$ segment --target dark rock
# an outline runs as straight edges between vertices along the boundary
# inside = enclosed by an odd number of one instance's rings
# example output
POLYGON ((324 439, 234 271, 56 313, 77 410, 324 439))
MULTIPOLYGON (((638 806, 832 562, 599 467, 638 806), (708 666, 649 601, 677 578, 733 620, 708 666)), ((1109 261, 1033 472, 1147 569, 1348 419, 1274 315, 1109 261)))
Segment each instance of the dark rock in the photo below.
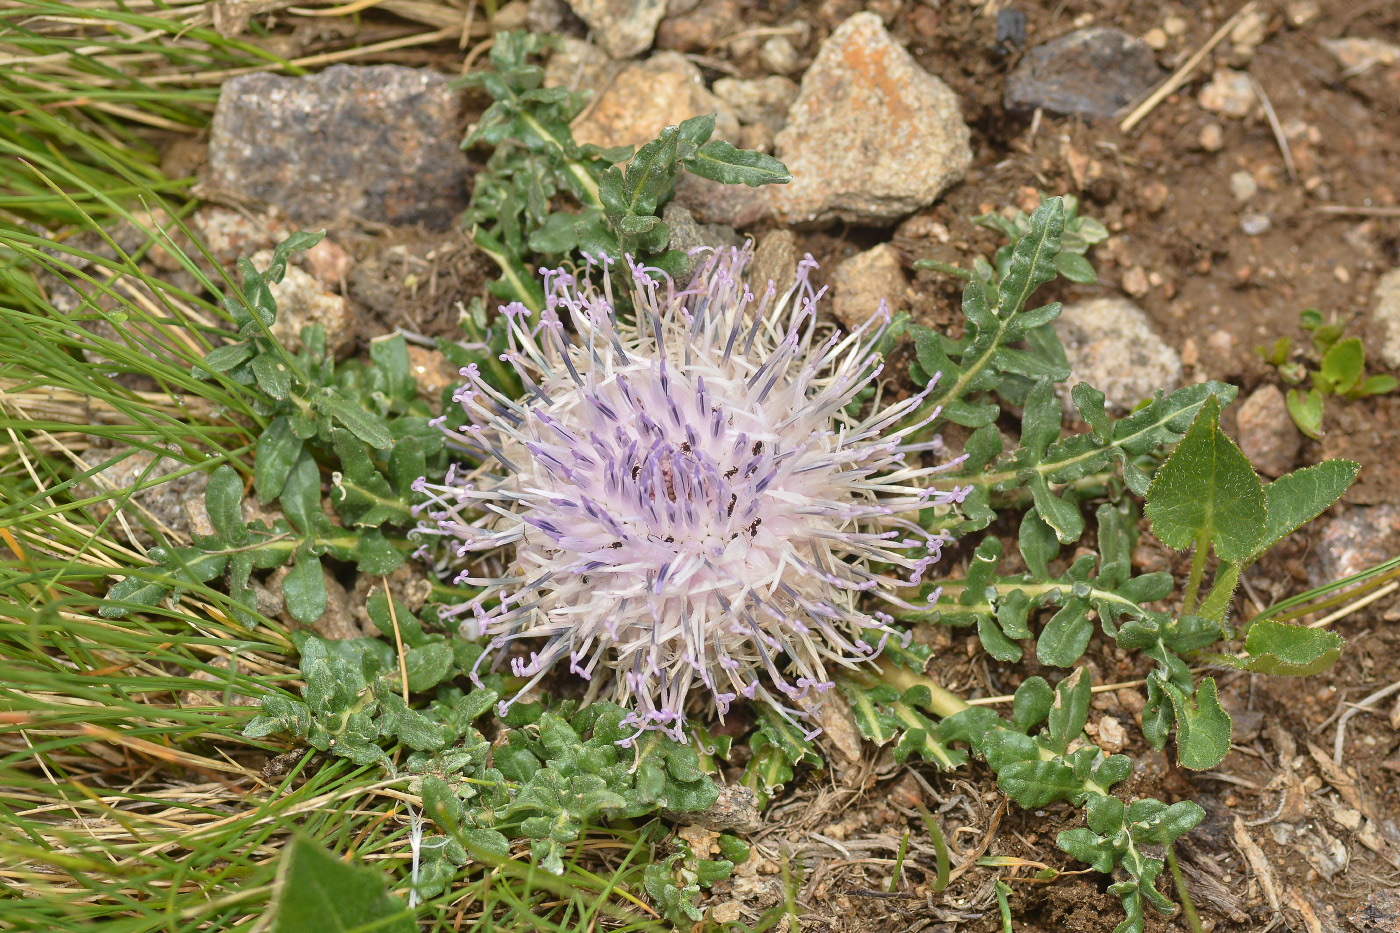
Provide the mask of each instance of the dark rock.
POLYGON ((468 162, 460 147, 460 94, 448 87, 449 77, 433 71, 389 65, 362 67, 338 65, 312 76, 291 78, 259 73, 237 77, 225 83, 211 127, 208 182, 215 188, 276 206, 298 223, 313 224, 355 216, 398 226, 419 223, 441 230, 450 226, 467 203, 468 162))
POLYGON ((1030 110, 1041 108, 1060 114, 1079 114, 1093 118, 1107 119, 1151 89, 1163 77, 1153 52, 1139 40, 1121 30, 1110 28, 1089 28, 1073 32, 1031 49, 1008 77, 1003 105, 1009 110, 1030 110))

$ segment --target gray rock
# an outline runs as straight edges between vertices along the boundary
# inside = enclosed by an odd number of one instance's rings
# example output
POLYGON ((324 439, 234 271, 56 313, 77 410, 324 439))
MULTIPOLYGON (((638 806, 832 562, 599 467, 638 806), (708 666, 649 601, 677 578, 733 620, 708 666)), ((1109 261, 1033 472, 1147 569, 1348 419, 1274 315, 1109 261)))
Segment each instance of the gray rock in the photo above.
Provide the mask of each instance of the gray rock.
POLYGON ((653 43, 657 27, 666 11, 666 0, 570 0, 573 10, 592 30, 597 41, 610 56, 618 59, 631 57, 647 50, 653 43))
POLYGON ((863 12, 850 17, 827 38, 802 80, 800 95, 789 112, 787 127, 776 136, 776 153, 795 176, 789 185, 772 187, 770 196, 779 218, 788 223, 823 222, 839 218, 855 222, 887 222, 924 207, 962 177, 971 162, 970 131, 961 116, 957 96, 939 79, 927 73, 892 39, 875 13, 863 12))
POLYGON ((1288 412, 1283 394, 1276 386, 1269 384, 1259 388, 1242 403, 1237 413, 1237 440, 1242 450, 1257 470, 1271 477, 1277 477, 1289 471, 1295 462, 1303 438, 1288 412))
POLYGON ((757 296, 762 296, 771 281, 779 297, 792 286, 796 278, 797 268, 797 255, 795 235, 787 228, 779 228, 764 235, 757 244, 753 261, 748 272, 749 287, 757 296))
POLYGON ((1353 507, 1336 517, 1327 519, 1310 551, 1310 556, 1306 563, 1309 584, 1317 586, 1357 573, 1400 553, 1400 507, 1387 505, 1353 507))
POLYGON ((786 77, 775 75, 763 79, 749 80, 722 78, 713 83, 713 93, 728 104, 741 122, 747 124, 764 124, 771 127, 775 132, 782 129, 786 121, 789 108, 799 93, 798 85, 786 77))
POLYGON ((354 216, 392 224, 422 224, 439 229, 449 228, 467 204, 468 161, 459 147, 461 94, 448 86, 449 77, 430 70, 388 65, 362 67, 338 65, 306 78, 258 74, 235 77, 224 84, 210 130, 208 181, 214 188, 275 206, 298 223, 313 224, 354 216))
POLYGON ((1372 318, 1380 331, 1381 337, 1380 356, 1383 363, 1393 369, 1400 369, 1400 268, 1396 268, 1381 276, 1376 286, 1373 302, 1372 318))
POLYGON ((79 493, 84 498, 101 495, 109 497, 87 507, 96 520, 105 521, 118 506, 121 512, 107 523, 105 534, 148 546, 158 541, 148 527, 174 539, 178 544, 189 544, 192 535, 208 535, 215 532, 205 507, 204 496, 209 474, 203 470, 168 479, 162 478, 186 468, 187 464, 174 456, 158 456, 155 452, 133 448, 118 449, 93 447, 83 451, 80 457, 90 468, 118 457, 115 462, 79 484, 79 493), (139 484, 147 487, 133 493, 123 505, 128 491, 139 484))
POLYGON ((1023 111, 1039 108, 1061 114, 1078 114, 1095 119, 1107 119, 1149 91, 1163 77, 1153 52, 1138 39, 1118 29, 1095 27, 1075 31, 1033 48, 1023 57, 1008 77, 1003 102, 1006 109, 1023 111))
POLYGON ((799 62, 798 52, 790 40, 786 36, 780 35, 767 39, 760 48, 760 61, 765 67, 778 74, 789 74, 797 69, 799 62))
POLYGON ((1225 68, 1215 71, 1211 80, 1199 92, 1198 101, 1203 109, 1228 117, 1242 118, 1248 115, 1255 102, 1255 92, 1249 75, 1243 72, 1225 68))
POLYGON ((848 331, 858 328, 878 312, 882 300, 891 314, 907 306, 908 281, 895 248, 886 242, 842 261, 833 271, 831 281, 833 292, 832 312, 848 331))
MULTIPOLYGON (((1104 392, 1110 405, 1122 411, 1128 410, 1160 388, 1170 391, 1179 384, 1183 365, 1176 351, 1164 343, 1145 315, 1133 302, 1121 297, 1108 297, 1067 305, 1055 323, 1055 329, 1063 344, 1072 369, 1068 385, 1085 382, 1104 392)), ((1074 410, 1065 393, 1066 412, 1074 410)))
POLYGON ((708 248, 715 249, 742 245, 743 239, 733 228, 720 224, 698 224, 688 209, 673 201, 663 207, 662 218, 670 230, 669 248, 688 252, 695 249, 708 248))
POLYGON ((675 200, 689 209, 696 220, 703 223, 726 224, 738 230, 773 217, 773 206, 769 195, 770 187, 753 188, 743 185, 726 185, 686 172, 678 178, 675 190, 675 200))

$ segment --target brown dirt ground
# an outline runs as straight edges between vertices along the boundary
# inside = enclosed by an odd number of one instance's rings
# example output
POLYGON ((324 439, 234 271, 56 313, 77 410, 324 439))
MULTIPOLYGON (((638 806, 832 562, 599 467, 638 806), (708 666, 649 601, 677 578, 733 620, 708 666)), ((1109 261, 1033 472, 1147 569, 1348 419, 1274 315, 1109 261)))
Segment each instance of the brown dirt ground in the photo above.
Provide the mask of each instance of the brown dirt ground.
MULTIPOLYGON (((1391 208, 1400 195, 1400 70, 1382 67, 1348 79, 1318 42, 1345 35, 1397 40, 1400 8, 1393 0, 1320 0, 1320 13, 1303 27, 1290 26, 1281 2, 1264 2, 1268 34, 1248 61, 1234 60, 1226 42, 1133 133, 1077 119, 1009 117, 1000 106, 1005 77, 1024 50, 997 48, 994 9, 1007 3, 824 0, 746 1, 745 28, 806 21, 811 30, 798 49, 807 61, 830 30, 859 8, 876 9, 922 65, 958 92, 974 136, 975 167, 941 202, 895 229, 835 228, 798 235, 825 267, 878 242, 892 240, 909 263, 924 255, 959 263, 992 252, 998 240, 969 221, 980 212, 1034 201, 1035 191, 1079 193, 1087 213, 1107 223, 1114 236, 1092 254, 1101 283, 1059 290, 1065 300, 1115 294, 1141 270, 1149 287, 1137 300, 1186 364, 1186 377, 1228 380, 1247 392, 1276 377, 1252 351, 1281 334, 1301 338, 1296 316, 1306 306, 1351 319, 1362 335, 1376 277, 1400 261, 1400 220, 1325 211, 1323 205, 1391 208), (1199 107, 1195 94, 1215 66, 1245 67, 1266 92, 1289 141, 1298 179, 1291 179, 1270 124, 1261 115, 1226 120, 1199 107), (1243 169, 1260 187, 1247 209, 1268 213, 1274 223, 1261 237, 1244 235, 1228 178, 1243 169), (1223 126, 1223 146, 1207 152, 1199 140, 1207 122, 1223 126), (948 230, 946 244, 928 237, 931 220, 948 230)), ((1400 641, 1382 602, 1337 624, 1349 647, 1331 673, 1303 682, 1220 673, 1222 699, 1238 719, 1233 752, 1214 773, 1185 773, 1143 743, 1134 717, 1141 702, 1133 689, 1097 697, 1094 716, 1121 720, 1139 769, 1124 790, 1130 795, 1197 800, 1208 818, 1178 849, 1206 930, 1342 930, 1375 892, 1395 887, 1400 874, 1400 733, 1391 724, 1392 697, 1348 722, 1343 769, 1329 764, 1337 715, 1346 705, 1400 679, 1400 641)), ((801 772, 757 836, 759 858, 716 890, 714 901, 738 900, 747 911, 762 910, 782 897, 781 852, 802 867, 799 896, 806 931, 999 930, 993 871, 1010 882, 1017 931, 1108 932, 1123 916, 1101 875, 1068 873, 1047 884, 1029 879, 1038 867, 1079 868, 1053 846, 1055 833, 1080 819, 1062 805, 1035 814, 1005 808, 986 770, 974 765, 954 774, 897 768, 886 758, 868 759, 830 773, 801 772), (932 860, 913 806, 920 801, 937 810, 957 860, 977 853, 1024 860, 1022 867, 971 868, 939 895, 931 894, 932 860), (884 893, 904 830, 916 837, 899 894, 884 893)), ((365 237, 352 244, 361 268, 352 290, 376 328, 405 326, 430 334, 450 331, 456 302, 478 293, 488 267, 457 232, 365 237), (415 268, 420 290, 406 288, 394 266, 415 268)), ((1205 42, 1238 5, 1127 0, 1040 0, 1015 5, 1027 16, 1027 48, 1083 25, 1114 25, 1138 36, 1178 15, 1187 25, 1158 55, 1168 72, 1205 42)), ((1348 499, 1361 503, 1400 502, 1400 401, 1374 398, 1333 409, 1328 440, 1306 447, 1304 460, 1348 455, 1364 463, 1363 481, 1348 499)), ((1008 667, 987 661, 967 632, 930 629, 920 635, 941 647, 932 672, 967 697, 1006 694, 1037 669, 1034 660, 1008 667)), ((1301 589, 1310 538, 1300 534, 1251 572, 1255 590, 1279 596, 1301 589)), ((955 325, 957 288, 934 273, 917 273, 915 314, 931 324, 955 325)), ((1149 670, 1139 659, 1097 640, 1087 654, 1096 682, 1134 680, 1149 670)), ((755 54, 736 56, 722 44, 703 55, 709 75, 763 76, 755 54)), ((445 48, 395 57, 404 64, 460 68, 460 52, 445 48)), ((1142 562, 1186 571, 1177 558, 1145 543, 1142 562)), ((1185 921, 1148 916, 1149 930, 1186 929, 1185 921)))

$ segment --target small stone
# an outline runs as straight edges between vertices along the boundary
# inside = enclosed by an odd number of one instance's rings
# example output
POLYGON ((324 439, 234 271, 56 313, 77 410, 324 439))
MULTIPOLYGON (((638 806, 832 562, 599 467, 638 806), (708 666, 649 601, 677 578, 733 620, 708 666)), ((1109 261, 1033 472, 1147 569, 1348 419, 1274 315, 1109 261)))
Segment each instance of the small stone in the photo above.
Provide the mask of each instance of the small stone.
POLYGON ((1311 558, 1305 563, 1309 585, 1319 586, 1357 573, 1400 553, 1400 508, 1389 504, 1373 506, 1357 506, 1348 509, 1339 516, 1326 519, 1310 550, 1311 558))
POLYGON ((906 773, 888 788, 885 797, 893 803, 907 809, 914 809, 924 802, 924 793, 922 787, 916 778, 911 774, 906 773))
POLYGON ((1286 5, 1286 17, 1289 24, 1295 28, 1300 28, 1305 26, 1322 13, 1318 0, 1293 0, 1286 5))
POLYGON ((719 832, 727 831, 743 833, 755 832, 762 824, 757 805, 757 797, 754 790, 743 785, 723 784, 718 787, 719 795, 715 803, 705 810, 680 813, 666 813, 667 817, 682 824, 701 827, 719 832))
POLYGON ((601 94, 592 110, 575 129, 575 138, 579 144, 593 143, 604 147, 621 146, 639 147, 657 136, 663 128, 701 114, 717 113, 715 136, 726 139, 737 138, 739 123, 729 106, 707 90, 700 70, 680 53, 665 51, 654 54, 649 59, 626 65, 601 94))
POLYGON ((1201 91, 1198 97, 1199 104, 1204 110, 1234 118, 1243 118, 1249 114, 1255 103, 1255 93, 1248 74, 1235 70, 1222 68, 1215 71, 1210 82, 1201 91))
POLYGON ((715 81, 712 87, 714 94, 727 103, 742 123, 749 124, 762 123, 772 128, 774 132, 781 130, 786 122, 788 110, 799 93, 798 85, 787 78, 775 75, 763 79, 749 80, 722 78, 715 81))
POLYGON ((1255 212, 1241 214, 1240 223, 1241 230, 1248 236, 1260 236, 1271 228, 1272 221, 1269 215, 1255 212))
POLYGON ((786 228, 779 228, 765 234, 758 242, 748 273, 749 287, 760 299, 771 282, 777 296, 782 296, 795 282, 797 271, 796 239, 792 231, 786 228))
POLYGON ((774 130, 766 124, 759 123, 741 126, 737 146, 742 149, 749 149, 767 154, 772 154, 775 136, 774 130))
POLYGON ((528 5, 527 26, 529 31, 539 34, 558 34, 562 32, 566 22, 574 18, 572 12, 564 0, 530 0, 528 5))
POLYGON ((1165 30, 1161 28, 1154 28, 1149 30, 1142 36, 1142 40, 1147 46, 1155 51, 1160 51, 1166 48, 1169 42, 1169 38, 1165 30))
POLYGON ((600 46, 613 58, 625 59, 645 51, 653 44, 658 25, 666 12, 666 0, 570 0, 573 10, 591 29, 600 46))
POLYGON ((1117 719, 1111 716, 1102 716, 1097 723, 1098 730, 1097 745, 1106 752, 1113 754, 1120 752, 1127 745, 1128 737, 1125 729, 1117 719))
POLYGON ((703 53, 714 51, 723 41, 739 30, 743 20, 743 12, 736 0, 707 0, 682 15, 671 15, 662 22, 656 33, 656 48, 687 52, 703 53))
POLYGON ((832 313, 849 332, 865 323, 884 305, 890 313, 901 310, 906 306, 908 283, 896 249, 887 242, 846 259, 834 268, 831 279, 833 294, 832 313))
POLYGON ((211 187, 273 205, 297 223, 311 225, 359 216, 391 224, 423 224, 436 229, 450 228, 467 204, 468 160, 459 147, 461 92, 450 88, 448 75, 393 65, 359 66, 336 65, 312 76, 288 77, 262 73, 232 77, 223 86, 210 130, 208 182, 211 187))
MULTIPOLYGON (((364 633, 356 623, 348 593, 327 567, 323 567, 323 579, 327 594, 326 608, 322 615, 308 626, 315 634, 328 640, 346 640, 361 637, 364 633)), ((269 578, 268 587, 276 596, 285 600, 282 587, 286 577, 290 571, 290 566, 279 567, 269 578)), ((284 618, 290 623, 299 627, 304 627, 287 613, 284 618)))
POLYGON ((1239 19, 1231 30, 1228 37, 1231 43, 1238 47, 1252 49, 1263 42, 1266 34, 1268 15, 1265 11, 1256 8, 1251 10, 1239 19))
POLYGON ((1223 129, 1219 123, 1209 122, 1202 127, 1199 140, 1201 148, 1208 152, 1215 152, 1223 148, 1223 129))
POLYGON ((711 906, 709 910, 709 919, 720 926, 725 926, 731 923, 737 923, 743 915, 743 905, 737 901, 728 901, 723 903, 711 906))
POLYGON ((511 0, 498 8, 495 16, 490 19, 492 31, 508 31, 524 29, 528 24, 530 12, 530 5, 524 0, 511 0))
POLYGON ((736 229, 742 229, 772 218, 774 210, 767 187, 754 188, 744 185, 726 185, 685 171, 677 180, 675 190, 675 201, 687 207, 699 223, 726 224, 736 229))
POLYGON ((1381 338, 1380 356, 1383 363, 1392 369, 1400 369, 1400 267, 1389 271, 1380 277, 1375 288, 1371 317, 1380 330, 1381 338))
POLYGON ((670 231, 669 248, 688 252, 703 248, 716 249, 724 247, 742 245, 743 240, 733 228, 718 224, 700 224, 695 221, 690 211, 673 200, 663 208, 662 219, 670 231))
MULTIPOLYGON (((1086 382, 1104 392, 1110 405, 1120 410, 1129 410, 1160 388, 1169 391, 1179 384, 1182 368, 1181 360, 1175 350, 1165 344, 1142 311, 1131 301, 1116 296, 1067 305, 1054 326, 1064 346, 1072 371, 1068 384, 1086 382)), ((1066 397, 1066 411, 1073 409, 1066 397)))
POLYGON ((444 390, 460 385, 464 380, 459 373, 459 368, 455 366, 438 350, 409 343, 407 350, 409 369, 417 384, 419 396, 433 405, 440 404, 444 390))
POLYGON ((1163 77, 1153 52, 1141 41, 1119 29, 1095 27, 1070 33, 1031 49, 1008 76, 1003 101, 1007 110, 1033 110, 1039 107, 1058 114, 1079 114, 1090 118, 1108 119, 1149 91, 1163 77))
POLYGON ((616 62, 594 43, 566 35, 551 56, 546 66, 544 81, 545 87, 564 87, 568 89, 596 93, 605 86, 611 83, 611 79, 622 66, 616 62))
POLYGON ((1258 185, 1252 174, 1246 171, 1241 170, 1232 173, 1229 179, 1229 185, 1232 195, 1237 201, 1244 202, 1249 200, 1257 194, 1258 185))
MULTIPOLYGON (((353 346, 357 328, 357 319, 346 298, 328 288, 315 277, 295 266, 288 265, 281 283, 267 283, 277 306, 277 317, 271 328, 273 334, 287 349, 295 351, 301 348, 301 332, 303 327, 319 323, 325 331, 328 350, 337 355, 345 353, 353 346)), ((264 250, 251 257, 254 266, 264 271, 272 261, 272 252, 264 250)))
POLYGON ((1141 192, 1141 199, 1144 209, 1150 214, 1155 214, 1164 209, 1170 194, 1170 190, 1166 184, 1160 181, 1153 181, 1144 186, 1141 192))
POLYGON ((799 56, 796 49, 788 38, 780 35, 771 37, 762 44, 759 51, 760 61, 771 72, 782 75, 790 74, 798 68, 799 62, 799 56))
POLYGON ((1291 470, 1303 440, 1287 410, 1283 394, 1276 386, 1269 384, 1259 388, 1248 397, 1239 408, 1237 416, 1237 440, 1242 450, 1257 470, 1271 477, 1277 477, 1291 470))
POLYGON ((1188 28, 1188 23, 1184 18, 1176 15, 1169 15, 1163 22, 1163 29, 1170 37, 1179 37, 1185 34, 1188 28))
POLYGON ((1145 269, 1141 266, 1133 266, 1124 272, 1121 283, 1124 292, 1135 298, 1141 298, 1149 292, 1149 282, 1145 269))
POLYGON ((776 137, 776 154, 794 174, 792 183, 774 188, 769 195, 780 218, 788 223, 823 222, 839 218, 854 222, 883 222, 899 218, 933 202, 948 186, 961 179, 971 162, 970 131, 962 119, 957 96, 940 80, 924 71, 905 50, 894 41, 875 14, 863 11, 849 18, 827 38, 802 81, 800 95, 790 110, 788 124, 776 137))
POLYGON ((1335 58, 1348 75, 1359 74, 1377 65, 1389 67, 1400 64, 1400 46, 1377 39, 1346 37, 1346 38, 1323 40, 1322 44, 1335 58))

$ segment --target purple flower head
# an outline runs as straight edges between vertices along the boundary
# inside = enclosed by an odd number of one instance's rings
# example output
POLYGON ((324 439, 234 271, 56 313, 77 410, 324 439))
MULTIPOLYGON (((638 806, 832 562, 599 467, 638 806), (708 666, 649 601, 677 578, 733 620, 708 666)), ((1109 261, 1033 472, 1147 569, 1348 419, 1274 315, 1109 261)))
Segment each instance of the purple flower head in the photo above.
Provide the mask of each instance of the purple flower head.
POLYGON ((459 582, 484 587, 481 597, 447 614, 465 617, 464 634, 488 637, 497 656, 516 639, 531 639, 531 651, 511 666, 530 688, 559 662, 583 679, 603 678, 637 730, 661 730, 679 738, 696 696, 724 713, 737 695, 768 703, 788 717, 799 716, 831 687, 830 668, 864 663, 873 655, 864 632, 891 633, 891 617, 870 602, 913 608, 896 591, 917 583, 944 543, 909 518, 924 508, 953 503, 956 493, 930 490, 930 476, 951 465, 923 466, 908 456, 942 448, 910 439, 933 418, 898 426, 923 403, 926 393, 882 406, 877 378, 884 362, 877 347, 891 320, 885 307, 849 335, 818 322, 809 256, 783 295, 766 286, 757 299, 741 278, 752 251, 731 249, 709 255, 687 289, 680 289, 660 270, 631 265, 633 321, 616 314, 609 280, 594 286, 587 270, 545 276, 550 311, 543 319, 516 305, 507 309, 510 361, 527 391, 523 400, 508 399, 472 369, 460 398, 471 424, 448 436, 483 464, 424 487, 430 497, 418 535, 444 535, 461 558, 459 582), (875 387, 874 405, 852 406, 859 392, 875 387))

